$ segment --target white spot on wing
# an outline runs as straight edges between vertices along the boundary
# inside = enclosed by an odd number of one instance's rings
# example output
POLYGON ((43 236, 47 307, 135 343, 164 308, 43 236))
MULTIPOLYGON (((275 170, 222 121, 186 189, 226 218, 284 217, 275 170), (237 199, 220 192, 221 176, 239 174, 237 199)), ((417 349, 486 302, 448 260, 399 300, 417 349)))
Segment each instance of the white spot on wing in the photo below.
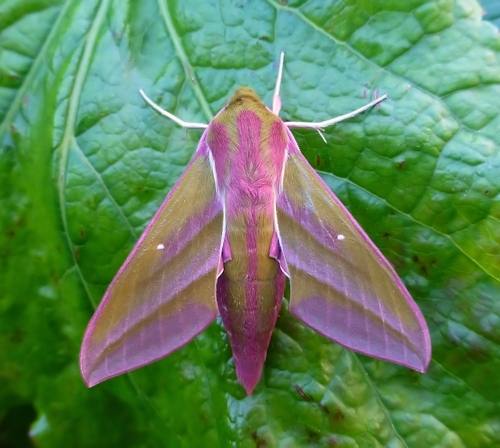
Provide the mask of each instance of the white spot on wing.
POLYGON ((341 241, 345 240, 345 236, 341 234, 340 233, 337 237, 338 240, 341 241))
POLYGON ((157 246, 157 250, 162 250, 166 247, 162 244, 158 244, 157 246))

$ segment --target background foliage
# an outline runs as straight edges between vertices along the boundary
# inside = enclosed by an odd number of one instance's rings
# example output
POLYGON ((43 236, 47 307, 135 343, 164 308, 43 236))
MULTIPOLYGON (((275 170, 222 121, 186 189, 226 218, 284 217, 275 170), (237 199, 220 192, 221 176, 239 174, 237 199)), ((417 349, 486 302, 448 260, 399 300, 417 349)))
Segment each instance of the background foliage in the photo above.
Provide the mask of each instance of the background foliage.
MULTIPOLYGON (((0 411, 0 447, 166 447, 327 447, 491 447, 500 445, 500 50, 499 30, 483 19, 481 7, 473 0, 366 1, 362 0, 153 1, 1 0, 0 5, 0 411), (377 91, 391 96, 381 107, 326 131, 326 146, 315 132, 295 133, 305 154, 395 267, 423 311, 431 331, 434 358, 426 375, 344 350, 301 325, 283 307, 270 347, 263 376, 253 396, 247 397, 235 377, 230 348, 222 325, 218 321, 185 348, 157 363, 87 390, 79 376, 78 355, 83 331, 105 289, 150 218, 185 167, 201 133, 180 129, 147 106, 137 91, 142 87, 156 102, 186 120, 207 122, 223 105, 238 85, 249 85, 270 103, 280 50, 286 52, 282 98, 284 119, 320 120, 345 113, 366 103, 377 91)), ((499 20, 492 1, 491 20, 499 20)))

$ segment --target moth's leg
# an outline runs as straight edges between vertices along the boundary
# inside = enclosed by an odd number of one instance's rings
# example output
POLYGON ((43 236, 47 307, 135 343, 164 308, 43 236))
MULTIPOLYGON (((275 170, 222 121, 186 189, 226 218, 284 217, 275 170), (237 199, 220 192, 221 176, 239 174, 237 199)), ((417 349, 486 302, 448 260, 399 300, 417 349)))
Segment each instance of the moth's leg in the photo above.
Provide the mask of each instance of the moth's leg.
POLYGON ((327 127, 337 123, 344 120, 349 119, 376 105, 388 97, 385 93, 382 97, 378 98, 362 107, 359 108, 349 113, 340 116, 320 122, 285 122, 285 125, 290 128, 305 128, 312 129, 320 131, 327 127))
POLYGON ((155 103, 146 95, 142 89, 138 90, 142 96, 146 101, 147 103, 161 114, 169 118, 176 123, 182 127, 187 128, 206 129, 209 125, 200 123, 186 122, 177 117, 169 112, 163 109, 155 103))
POLYGON ((272 108, 272 112, 277 115, 278 115, 281 108, 281 100, 279 94, 282 76, 284 61, 284 52, 280 52, 280 60, 277 79, 276 83, 275 90, 273 97, 272 108))

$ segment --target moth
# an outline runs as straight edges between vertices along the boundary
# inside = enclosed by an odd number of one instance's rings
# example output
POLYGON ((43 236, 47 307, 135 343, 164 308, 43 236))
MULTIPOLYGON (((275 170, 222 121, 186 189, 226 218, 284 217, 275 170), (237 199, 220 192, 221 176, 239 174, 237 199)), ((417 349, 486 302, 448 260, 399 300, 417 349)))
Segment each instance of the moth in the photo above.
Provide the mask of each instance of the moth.
POLYGON ((227 104, 209 124, 187 123, 156 105, 141 91, 142 95, 151 106, 185 128, 203 128, 204 132, 193 158, 152 219, 108 288, 86 330, 81 348, 80 363, 83 379, 89 387, 162 358, 191 341, 220 315, 231 345, 237 378, 250 396, 260 379, 271 335, 278 317, 287 277, 290 282, 290 312, 306 325, 348 349, 424 372, 430 363, 431 346, 428 328, 419 309, 395 271, 351 215, 304 158, 290 130, 294 128, 322 129, 364 111, 385 99, 386 95, 346 115, 317 123, 283 122, 278 115, 281 105, 279 93, 283 68, 282 55, 271 109, 267 108, 251 88, 239 87, 227 104))

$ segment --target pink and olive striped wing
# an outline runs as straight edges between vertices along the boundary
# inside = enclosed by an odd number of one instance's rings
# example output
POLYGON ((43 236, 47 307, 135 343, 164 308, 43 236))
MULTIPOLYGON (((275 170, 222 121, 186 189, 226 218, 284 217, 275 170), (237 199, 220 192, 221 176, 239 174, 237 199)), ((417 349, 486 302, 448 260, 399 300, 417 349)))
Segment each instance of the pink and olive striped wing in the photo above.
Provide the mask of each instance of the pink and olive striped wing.
POLYGON ((291 284, 290 311, 314 330, 348 348, 364 354, 393 362, 421 371, 426 371, 431 355, 430 336, 422 314, 392 267, 345 208, 310 166, 300 152, 290 133, 290 146, 284 173, 282 192, 277 197, 277 221, 280 244, 291 284))
POLYGON ((87 385, 91 386, 112 377, 160 359, 188 342, 207 327, 217 317, 216 280, 222 266, 220 258, 223 228, 223 207, 216 193, 214 178, 208 156, 204 135, 196 154, 181 178, 164 201, 109 287, 87 328, 82 345, 80 360, 82 375, 87 385))

